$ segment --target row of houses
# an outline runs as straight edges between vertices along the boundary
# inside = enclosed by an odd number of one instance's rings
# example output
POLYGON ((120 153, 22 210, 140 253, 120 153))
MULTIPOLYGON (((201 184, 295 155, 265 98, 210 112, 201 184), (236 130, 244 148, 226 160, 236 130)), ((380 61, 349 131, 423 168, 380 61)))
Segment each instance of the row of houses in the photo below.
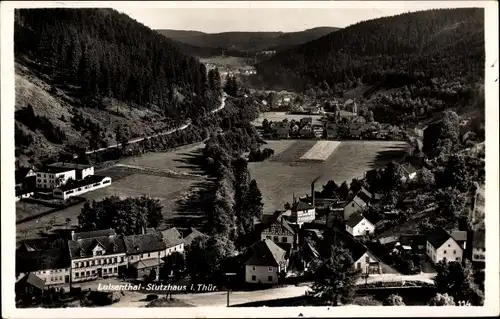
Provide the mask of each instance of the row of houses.
POLYGON ((25 198, 31 197, 35 192, 50 193, 55 198, 65 200, 70 197, 79 195, 104 187, 109 186, 112 182, 110 177, 97 175, 94 174, 94 167, 90 165, 62 162, 58 162, 44 166, 38 172, 33 168, 19 168, 16 172, 16 201, 25 198))
POLYGON ((192 228, 190 235, 183 237, 176 227, 162 231, 156 231, 152 229, 145 230, 142 234, 125 236, 120 236, 112 229, 76 233, 72 231, 71 236, 61 247, 38 250, 28 244, 22 244, 16 251, 16 277, 18 281, 28 276, 35 276, 42 280, 46 286, 57 285, 65 285, 109 277, 122 276, 138 279, 149 278, 157 280, 161 266, 164 262, 164 258, 176 252, 184 253, 185 246, 190 244, 197 237, 206 235, 192 228))

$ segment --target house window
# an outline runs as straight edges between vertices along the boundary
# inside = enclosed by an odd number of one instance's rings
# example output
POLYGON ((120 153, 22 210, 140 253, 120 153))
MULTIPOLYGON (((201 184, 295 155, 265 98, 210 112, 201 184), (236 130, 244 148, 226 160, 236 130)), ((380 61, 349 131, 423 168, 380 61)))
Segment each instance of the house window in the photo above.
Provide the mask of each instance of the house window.
POLYGON ((460 257, 456 257, 456 261, 460 261, 460 257))
POLYGON ((121 257, 121 262, 124 262, 124 257, 121 257))
POLYGON ((150 257, 150 253, 148 253, 148 257, 150 257))
POLYGON ((456 254, 456 250, 453 250, 453 254, 455 255, 456 254))
POLYGON ((444 250, 444 254, 448 253, 446 252, 448 251, 444 250))
POLYGON ((287 243, 287 237, 282 237, 282 241, 283 243, 287 243))
POLYGON ((254 275, 252 275, 252 279, 250 280, 255 281, 256 281, 256 276, 254 275))
POLYGON ((268 267, 268 271, 271 272, 273 271, 273 267, 268 267))
POLYGON ((449 245, 448 243, 448 247, 451 247, 450 243, 449 245))
POLYGON ((77 272, 75 272, 75 278, 78 278, 79 277, 79 273, 77 272))
POLYGON ((273 241, 278 242, 279 240, 278 236, 273 236, 273 241))
POLYGON ((107 273, 107 269, 105 268, 103 268, 103 274, 106 274, 107 273))
POLYGON ((358 262, 357 265, 357 269, 361 269, 361 262, 358 262))
POLYGON ((268 276, 268 280, 270 283, 273 279, 273 277, 272 276, 268 276))
POLYGON ((256 268, 254 267, 252 267, 252 269, 254 272, 256 268))
POLYGON ((365 263, 369 263, 370 261, 370 257, 366 256, 368 257, 365 257, 365 263))
POLYGON ((90 276, 90 271, 87 271, 86 274, 86 276, 90 276))

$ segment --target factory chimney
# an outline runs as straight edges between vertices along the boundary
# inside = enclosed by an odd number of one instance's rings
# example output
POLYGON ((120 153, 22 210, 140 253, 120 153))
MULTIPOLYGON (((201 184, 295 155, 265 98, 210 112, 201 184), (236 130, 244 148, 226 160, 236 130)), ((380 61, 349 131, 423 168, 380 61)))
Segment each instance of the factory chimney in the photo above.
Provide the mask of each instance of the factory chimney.
POLYGON ((319 176, 317 177, 312 181, 311 186, 311 204, 314 208, 315 206, 315 182, 321 177, 319 176))

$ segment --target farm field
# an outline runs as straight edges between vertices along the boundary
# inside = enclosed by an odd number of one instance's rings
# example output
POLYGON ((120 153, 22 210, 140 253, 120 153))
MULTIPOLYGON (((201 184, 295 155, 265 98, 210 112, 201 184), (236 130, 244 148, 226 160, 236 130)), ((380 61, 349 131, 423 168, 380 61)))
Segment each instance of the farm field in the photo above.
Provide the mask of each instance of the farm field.
POLYGON ((198 174, 202 173, 196 166, 189 163, 189 159, 192 159, 197 152, 202 151, 204 147, 204 142, 195 144, 180 148, 177 151, 148 153, 142 156, 138 157, 127 158, 119 161, 119 164, 123 164, 169 170, 184 173, 194 173, 198 174))
MULTIPOLYGON (((100 200, 108 196, 114 195, 122 197, 146 195, 160 200, 164 207, 163 211, 166 223, 176 220, 192 220, 201 216, 199 212, 190 212, 184 208, 182 202, 193 200, 189 196, 194 189, 206 186, 203 178, 199 179, 162 176, 151 174, 143 174, 126 167, 110 167, 96 172, 99 175, 109 176, 113 179, 112 185, 81 195, 89 200, 100 200)), ((167 153, 149 153, 141 157, 125 159, 119 163, 129 163, 128 165, 148 167, 188 173, 198 173, 195 165, 186 163, 190 155, 194 157, 193 152, 202 148, 204 144, 198 144, 167 153)), ((58 211, 41 218, 16 225, 17 232, 16 239, 31 238, 39 237, 39 232, 44 230, 55 216, 54 230, 66 228, 65 218, 71 218, 71 225, 77 225, 79 214, 84 203, 58 211), (28 234, 24 234, 24 230, 29 230, 28 234)), ((26 214, 23 204, 17 203, 21 214, 26 214)), ((22 218, 17 211, 16 218, 22 218)), ((158 226, 162 228, 167 227, 166 224, 158 226)))
MULTIPOLYGON (((316 190, 321 190, 322 186, 329 180, 333 180, 339 184, 346 180, 350 182, 353 178, 362 176, 366 171, 378 167, 382 167, 393 160, 397 161, 402 159, 408 147, 407 142, 389 141, 342 141, 326 161, 304 161, 299 159, 319 141, 309 140, 288 141, 279 141, 280 152, 267 161, 249 163, 249 168, 252 178, 256 179, 263 196, 264 206, 264 212, 270 212, 282 208, 286 202, 291 202, 293 194, 297 196, 303 196, 310 193, 310 182, 320 175, 316 185, 316 190), (288 148, 284 150, 284 144, 289 144, 288 148)), ((274 144, 269 143, 269 148, 274 144)))
POLYGON ((16 202, 16 221, 27 217, 43 213, 53 209, 52 207, 45 206, 41 204, 23 201, 20 201, 16 202))

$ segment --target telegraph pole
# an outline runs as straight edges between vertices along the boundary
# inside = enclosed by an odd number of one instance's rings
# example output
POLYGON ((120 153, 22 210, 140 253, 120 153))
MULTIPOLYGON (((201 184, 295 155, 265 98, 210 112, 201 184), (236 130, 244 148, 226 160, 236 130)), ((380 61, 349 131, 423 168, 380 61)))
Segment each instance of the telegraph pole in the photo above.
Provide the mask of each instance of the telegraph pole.
POLYGON ((227 296, 227 307, 231 306, 230 305, 230 291, 229 282, 230 276, 234 276, 238 274, 234 273, 224 273, 225 277, 226 275, 228 279, 227 296))

